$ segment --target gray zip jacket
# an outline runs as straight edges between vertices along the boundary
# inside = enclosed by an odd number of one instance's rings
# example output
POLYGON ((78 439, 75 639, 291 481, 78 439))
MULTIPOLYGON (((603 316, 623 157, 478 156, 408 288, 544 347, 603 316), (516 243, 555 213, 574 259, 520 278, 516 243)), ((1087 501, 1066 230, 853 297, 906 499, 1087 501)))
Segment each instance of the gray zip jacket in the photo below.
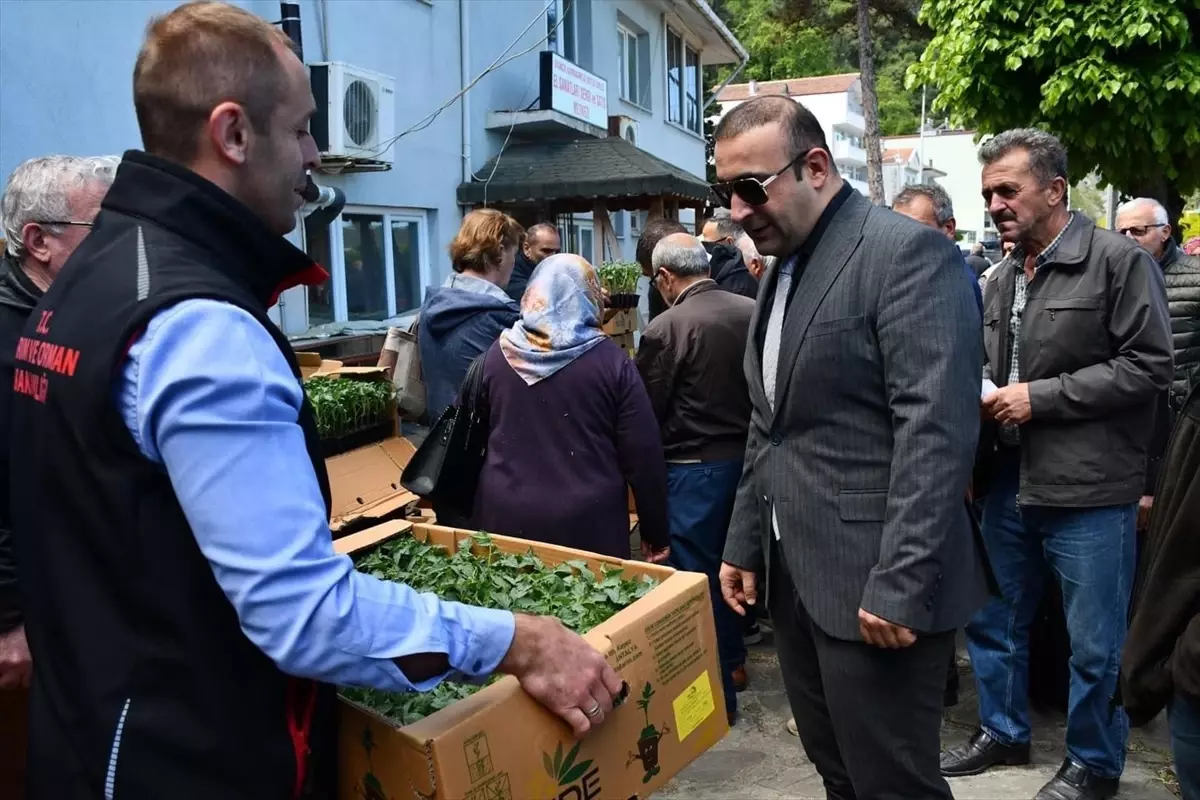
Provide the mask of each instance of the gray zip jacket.
MULTIPOLYGON (((1147 451, 1157 401, 1173 377, 1173 354, 1163 274, 1151 256, 1130 239, 1098 227, 1078 213, 1048 262, 1038 270, 1027 289, 1027 302, 1021 323, 1019 351, 1021 380, 1029 384, 1032 419, 1020 428, 1021 457, 1020 498, 1021 504, 1063 507, 1095 507, 1136 502, 1144 492, 1147 451)), ((1003 387, 1010 372, 1009 320, 1014 302, 1016 271, 1024 266, 1006 258, 989 276, 984 291, 985 376, 1003 387)))

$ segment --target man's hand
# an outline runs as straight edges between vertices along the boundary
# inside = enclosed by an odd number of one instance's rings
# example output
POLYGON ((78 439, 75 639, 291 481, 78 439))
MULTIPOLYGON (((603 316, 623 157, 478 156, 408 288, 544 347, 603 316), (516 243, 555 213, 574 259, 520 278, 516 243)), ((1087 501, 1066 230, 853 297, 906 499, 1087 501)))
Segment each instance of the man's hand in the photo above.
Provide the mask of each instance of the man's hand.
POLYGON ((4 634, 0 634, 0 690, 10 690, 28 688, 32 672, 32 661, 23 624, 4 634))
POLYGON ((515 634, 509 650, 497 670, 517 677, 522 687, 530 696, 570 725, 576 737, 581 738, 590 730, 603 722, 606 713, 614 708, 614 701, 622 692, 623 684, 619 676, 607 663, 604 656, 578 635, 568 630, 555 618, 517 614, 515 634))
POLYGON ((1138 505, 1137 522, 1137 532, 1143 532, 1148 530, 1154 499, 1154 496, 1146 495, 1141 497, 1138 505))
POLYGON ((1028 422, 1032 417, 1029 385, 1025 383, 1019 383, 1000 388, 984 397, 981 403, 984 410, 1000 423, 1019 425, 1028 422))
POLYGON ((648 541, 641 541, 641 551, 643 559, 650 563, 659 564, 666 562, 670 555, 670 547, 668 546, 656 549, 648 541))
POLYGON ((877 647, 889 649, 898 649, 908 647, 916 641, 916 637, 911 629, 889 622, 870 613, 860 608, 858 614, 860 633, 862 637, 867 643, 877 647))
POLYGON ((745 616, 746 611, 743 605, 755 606, 757 598, 756 575, 753 571, 747 571, 727 563, 723 563, 720 568, 719 579, 722 595, 726 603, 741 616, 745 616))

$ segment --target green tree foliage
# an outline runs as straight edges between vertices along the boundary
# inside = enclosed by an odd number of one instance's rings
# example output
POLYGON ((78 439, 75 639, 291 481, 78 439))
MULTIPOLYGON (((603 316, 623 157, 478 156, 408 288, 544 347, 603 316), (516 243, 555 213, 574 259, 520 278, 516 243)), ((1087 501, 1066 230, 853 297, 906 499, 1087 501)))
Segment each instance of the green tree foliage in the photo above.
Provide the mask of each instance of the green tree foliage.
POLYGON ((936 107, 949 113, 952 122, 991 133, 1014 127, 1035 126, 1055 132, 1068 148, 1073 174, 1080 176, 1097 171, 1128 194, 1157 197, 1177 219, 1186 194, 1200 185, 1200 30, 1200 3, 1195 0, 1004 0, 924 0, 919 19, 936 33, 919 61, 907 74, 910 89, 925 83, 940 86, 936 107))
MULTIPOLYGON (((711 4, 750 53, 750 62, 736 80, 776 80, 860 71, 854 0, 720 0, 711 4)), ((871 0, 872 16, 871 25, 874 47, 881 136, 911 134, 918 130, 920 117, 920 86, 913 92, 904 87, 905 70, 918 60, 932 33, 917 22, 916 0, 871 0)), ((713 74, 713 86, 728 76, 732 68, 725 68, 713 74)))

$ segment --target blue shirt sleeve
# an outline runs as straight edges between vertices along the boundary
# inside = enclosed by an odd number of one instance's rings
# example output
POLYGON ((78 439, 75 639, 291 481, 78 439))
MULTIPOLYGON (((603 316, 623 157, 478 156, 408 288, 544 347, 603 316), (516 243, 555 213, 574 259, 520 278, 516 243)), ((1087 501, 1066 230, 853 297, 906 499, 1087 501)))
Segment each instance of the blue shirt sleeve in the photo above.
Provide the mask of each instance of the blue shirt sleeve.
POLYGON ((397 691, 427 691, 444 679, 473 680, 492 674, 509 648, 515 631, 513 614, 450 602, 356 572, 349 557, 334 552, 326 509, 298 421, 303 390, 270 334, 246 311, 211 299, 188 300, 157 313, 130 352, 114 389, 125 422, 144 455, 165 468, 194 535, 219 584, 236 611, 244 634, 288 674, 334 683, 397 691), (446 653, 452 671, 414 685, 392 659, 418 653, 446 653))

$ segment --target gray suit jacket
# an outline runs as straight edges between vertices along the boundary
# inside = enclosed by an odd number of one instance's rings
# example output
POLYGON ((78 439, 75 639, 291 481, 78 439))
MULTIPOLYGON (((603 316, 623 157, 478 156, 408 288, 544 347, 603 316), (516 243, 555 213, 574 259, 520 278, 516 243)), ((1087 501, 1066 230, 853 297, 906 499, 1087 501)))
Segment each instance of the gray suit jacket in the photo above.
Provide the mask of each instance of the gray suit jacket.
POLYGON ((978 435, 982 334, 976 302, 956 248, 939 232, 872 204, 855 191, 835 213, 807 264, 785 318, 778 366, 775 413, 770 410, 762 379, 762 341, 776 290, 776 270, 764 275, 745 363, 753 409, 744 467, 724 556, 726 562, 769 575, 771 514, 774 507, 781 537, 778 547, 806 610, 820 628, 835 639, 859 640, 858 608, 918 632, 933 633, 959 628, 988 597, 984 556, 965 503, 978 435))

